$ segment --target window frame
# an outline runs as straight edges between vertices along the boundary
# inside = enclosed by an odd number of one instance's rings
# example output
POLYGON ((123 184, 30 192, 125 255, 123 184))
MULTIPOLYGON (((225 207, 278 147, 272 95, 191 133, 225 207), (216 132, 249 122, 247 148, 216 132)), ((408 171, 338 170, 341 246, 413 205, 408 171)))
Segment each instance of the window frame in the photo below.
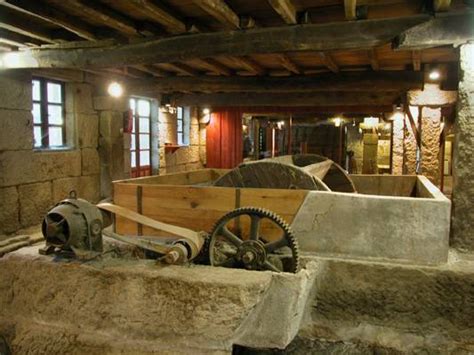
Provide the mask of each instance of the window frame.
POLYGON ((185 146, 186 145, 184 141, 184 126, 185 122, 184 119, 184 115, 185 111, 183 106, 177 106, 176 109, 176 130, 177 134, 176 138, 177 140, 177 145, 181 146, 185 146), (181 122, 181 131, 179 128, 179 122, 181 122), (178 113, 181 112, 181 115, 178 113))
MULTIPOLYGON (((35 81, 39 82, 40 100, 35 100, 33 96, 33 91, 32 92, 32 105, 39 104, 40 108, 40 123, 35 123, 33 118, 33 139, 34 137, 34 131, 35 127, 40 127, 41 133, 41 144, 37 146, 33 142, 33 148, 37 150, 61 150, 67 147, 66 122, 65 86, 65 83, 61 81, 47 78, 34 76, 31 81, 32 89, 33 90, 33 82, 35 81), (48 102, 48 91, 47 89, 48 83, 60 85, 61 89, 61 98, 60 103, 48 102), (48 106, 60 106, 61 110, 62 124, 50 124, 49 119, 48 106), (61 127, 62 135, 62 144, 51 146, 49 139, 49 127, 61 127)), ((32 107, 32 115, 33 113, 33 105, 32 107)))
POLYGON ((135 167, 133 167, 131 161, 131 169, 132 177, 150 176, 152 172, 152 99, 140 97, 133 96, 129 98, 129 105, 132 112, 133 126, 131 134, 131 142, 134 136, 135 142, 135 149, 132 149, 132 145, 130 145, 130 154, 135 156, 135 167), (147 101, 150 109, 149 116, 141 116, 138 111, 138 101, 147 101), (140 135, 148 135, 149 139, 149 149, 140 149, 140 135), (148 132, 140 132, 140 119, 144 119, 148 119, 149 129, 148 127, 148 132), (149 163, 150 164, 141 166, 140 161, 140 157, 142 153, 148 151, 149 163), (134 113, 131 105, 131 101, 134 101, 135 108, 134 113))

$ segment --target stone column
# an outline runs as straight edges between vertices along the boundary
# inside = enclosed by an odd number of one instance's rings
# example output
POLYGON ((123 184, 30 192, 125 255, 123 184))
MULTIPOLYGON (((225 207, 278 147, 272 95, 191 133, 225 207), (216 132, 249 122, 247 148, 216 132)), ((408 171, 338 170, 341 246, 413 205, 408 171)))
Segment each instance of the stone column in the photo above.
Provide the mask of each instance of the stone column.
POLYGON ((363 151, 363 163, 362 174, 377 174, 378 172, 377 164, 378 142, 378 135, 375 133, 366 133, 363 137, 364 148, 363 151))
POLYGON ((401 112, 394 112, 392 115, 392 125, 393 133, 392 137, 393 141, 392 144, 392 175, 403 175, 404 151, 404 114, 401 112))
POLYGON ((451 237, 451 245, 459 249, 466 251, 474 251, 474 43, 461 45, 460 54, 460 65, 461 75, 459 85, 459 91, 457 111, 457 116, 455 122, 455 137, 453 167, 453 211, 451 237))

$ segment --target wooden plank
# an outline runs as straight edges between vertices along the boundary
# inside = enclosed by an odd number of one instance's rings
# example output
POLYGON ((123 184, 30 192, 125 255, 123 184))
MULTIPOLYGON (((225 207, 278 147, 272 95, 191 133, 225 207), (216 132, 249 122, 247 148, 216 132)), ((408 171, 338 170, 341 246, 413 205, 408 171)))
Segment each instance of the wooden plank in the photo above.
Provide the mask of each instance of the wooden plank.
POLYGON ((253 73, 260 75, 264 75, 266 72, 266 70, 253 60, 249 58, 245 57, 235 57, 231 59, 239 65, 243 67, 250 72, 253 73))
POLYGON ((7 68, 29 68, 50 67, 63 68, 106 67, 173 62, 181 60, 190 60, 194 58, 206 58, 221 55, 243 56, 258 53, 268 53, 308 51, 327 51, 341 49, 356 49, 369 48, 387 43, 393 38, 409 28, 429 20, 429 15, 418 15, 409 17, 368 20, 353 22, 318 24, 310 24, 303 26, 289 26, 269 28, 258 28, 253 30, 193 34, 166 38, 152 39, 129 44, 77 50, 30 50, 15 54, 15 61, 10 62, 7 68), (293 40, 298 37, 298 41, 293 40))
POLYGON ((232 74, 232 70, 216 60, 212 58, 205 58, 203 59, 199 59, 200 61, 212 71, 218 74, 226 76, 231 76, 232 74))
POLYGON ((269 3, 272 7, 280 16, 287 24, 297 24, 297 16, 295 7, 291 0, 268 0, 269 3))
POLYGON ((454 13, 439 14, 429 21, 407 30, 396 38, 394 42, 394 49, 404 50, 408 49, 412 50, 429 48, 447 45, 457 45, 474 40, 474 16, 472 12, 454 13))
POLYGON ((357 18, 356 8, 357 4, 357 0, 344 0, 344 4, 345 16, 347 20, 356 20, 357 18))
POLYGON ((167 65, 173 68, 180 72, 190 76, 195 76, 199 75, 199 72, 193 68, 185 64, 175 62, 177 63, 170 63, 167 65))
POLYGON ((421 51, 419 50, 413 50, 412 53, 412 58, 413 70, 416 71, 420 71, 421 69, 421 51))
POLYGON ((321 52, 319 55, 323 62, 326 67, 330 70, 335 73, 339 72, 339 67, 334 60, 331 55, 327 53, 321 52))
POLYGON ((52 33, 49 31, 39 27, 33 23, 26 23, 23 19, 18 17, 11 13, 2 14, 2 18, 0 22, 0 28, 25 36, 48 43, 58 43, 62 40, 53 37, 52 33))
POLYGON ((376 71, 380 70, 380 65, 378 60, 378 56, 375 48, 374 48, 367 50, 368 55, 372 70, 376 71))
POLYGON ((165 9, 161 3, 153 2, 149 0, 128 0, 134 6, 137 11, 144 13, 155 21, 162 25, 168 32, 174 34, 178 34, 186 32, 186 24, 168 9, 165 9))
POLYGON ((193 0, 194 4, 198 6, 203 10, 209 14, 221 23, 231 29, 238 29, 240 24, 240 20, 238 15, 222 0, 193 0))
POLYGON ((283 54, 276 54, 277 57, 282 66, 291 72, 295 74, 301 74, 301 71, 298 67, 287 55, 283 54))
POLYGON ((142 91, 159 92, 167 93, 184 91, 209 92, 259 92, 266 93, 289 92, 317 92, 340 91, 405 91, 411 89, 422 89, 423 74, 410 71, 382 71, 377 73, 369 72, 345 72, 337 74, 322 74, 315 76, 271 77, 240 77, 224 78, 208 76, 201 76, 193 78, 185 77, 171 77, 163 78, 158 81, 148 82, 142 80, 138 81, 129 81, 128 86, 132 92, 136 87, 142 91))
POLYGON ((330 92, 326 93, 319 92, 315 93, 270 93, 266 94, 262 93, 228 93, 206 94, 176 94, 170 95, 172 101, 180 105, 200 106, 198 105, 221 106, 301 106, 315 106, 319 105, 328 106, 369 105, 385 105, 394 103, 398 96, 398 93, 393 93, 379 92, 375 93, 361 92, 330 92))

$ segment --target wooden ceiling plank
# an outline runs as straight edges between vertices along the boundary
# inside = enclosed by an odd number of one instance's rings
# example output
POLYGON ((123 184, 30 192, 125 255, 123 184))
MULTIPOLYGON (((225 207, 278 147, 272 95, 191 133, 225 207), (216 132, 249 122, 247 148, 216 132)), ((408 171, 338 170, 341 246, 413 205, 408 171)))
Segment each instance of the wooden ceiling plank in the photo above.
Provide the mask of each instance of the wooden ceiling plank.
POLYGON ((187 105, 192 106, 196 105, 223 106, 316 106, 320 105, 327 106, 372 105, 386 105, 394 103, 399 96, 399 93, 388 93, 380 92, 374 93, 360 92, 300 93, 225 93, 203 94, 193 94, 189 95, 181 94, 175 94, 171 95, 171 101, 175 102, 180 105, 187 105))
POLYGON ((393 48, 397 50, 408 50, 422 49, 450 45, 459 45, 474 40, 474 14, 471 12, 456 13, 450 12, 437 15, 429 21, 416 26, 405 31, 396 38, 393 43, 393 48))
POLYGON ((266 74, 266 70, 261 66, 253 60, 247 57, 233 57, 232 59, 241 66, 243 67, 250 72, 255 74, 258 75, 264 75, 266 74))
POLYGON ((170 66, 182 73, 191 76, 198 76, 199 74, 199 72, 193 68, 185 64, 176 62, 174 63, 168 63, 168 66, 170 66))
POLYGON ((137 82, 132 85, 143 88, 148 87, 151 91, 170 92, 197 91, 206 92, 254 92, 258 93, 309 92, 357 91, 362 92, 367 91, 398 92, 423 88, 423 73, 411 71, 385 71, 369 72, 347 72, 336 74, 330 73, 314 76, 266 77, 233 77, 229 78, 210 76, 188 77, 169 77, 163 78, 156 82, 137 82))
POLYGON ((231 76, 232 74, 232 70, 216 60, 212 58, 205 58, 199 60, 212 71, 215 73, 226 76, 231 76))
POLYGON ((240 19, 238 15, 222 0, 193 0, 194 4, 198 6, 221 23, 228 27, 232 29, 238 29, 240 25, 240 19))
POLYGON ((4 43, 10 44, 14 46, 21 47, 28 47, 29 45, 33 45, 37 46, 42 45, 43 41, 32 39, 29 37, 13 32, 8 31, 3 29, 0 29, 0 37, 4 43))
POLYGON ((84 39, 93 41, 97 39, 96 35, 93 33, 93 29, 85 23, 79 20, 67 15, 63 12, 56 9, 50 6, 45 6, 33 1, 23 0, 8 0, 1 3, 2 5, 10 7, 18 11, 23 12, 59 26, 75 34, 84 39))
POLYGON ((281 65, 285 68, 292 73, 297 74, 301 74, 301 70, 298 67, 287 55, 283 54, 276 54, 277 57, 281 65))
POLYGON ((412 58, 413 70, 416 71, 420 71, 421 69, 421 51, 417 50, 413 50, 415 51, 412 51, 412 58))
POLYGON ((149 17, 163 26, 169 33, 175 34, 186 33, 186 24, 182 21, 176 15, 171 13, 171 11, 160 6, 155 2, 148 0, 129 0, 130 3, 134 5, 136 9, 142 13, 146 13, 149 17))
POLYGON ((376 71, 380 70, 380 66, 377 53, 375 48, 371 48, 373 49, 369 49, 367 53, 369 58, 370 63, 372 70, 376 71))
POLYGON ((356 20, 357 18, 356 8, 357 6, 357 0, 344 0, 344 4, 345 16, 347 20, 356 20))
POLYGON ((52 44, 61 42, 61 40, 53 38, 49 32, 30 23, 26 23, 22 20, 13 16, 9 16, 3 17, 0 23, 0 28, 25 36, 42 41, 43 42, 52 44))
POLYGON ((137 66, 133 66, 137 69, 148 73, 154 75, 152 76, 161 77, 168 77, 172 75, 168 72, 164 70, 158 68, 152 65, 135 65, 137 66))
MULTIPOLYGON (((307 51, 321 51, 370 48, 385 44, 405 30, 430 19, 426 14, 402 18, 394 18, 374 20, 366 20, 325 24, 310 24, 302 26, 288 26, 265 28, 259 28, 251 30, 210 33, 203 33, 142 41, 135 43, 100 48, 80 49, 80 56, 73 50, 55 49, 37 51, 31 50, 14 54, 18 59, 12 68, 27 68, 50 67, 73 68, 123 66, 141 64, 166 63, 178 60, 187 60, 217 56, 243 56, 253 54, 262 54, 307 51), (298 41, 293 40, 298 37, 298 41)), ((429 37, 424 40, 430 41, 429 37)))
POLYGON ((325 66, 331 71, 335 73, 339 72, 339 67, 330 54, 322 52, 320 52, 319 55, 321 58, 325 66))
POLYGON ((280 16, 287 24, 297 24, 297 15, 295 7, 291 0, 268 0, 269 3, 272 7, 280 16))

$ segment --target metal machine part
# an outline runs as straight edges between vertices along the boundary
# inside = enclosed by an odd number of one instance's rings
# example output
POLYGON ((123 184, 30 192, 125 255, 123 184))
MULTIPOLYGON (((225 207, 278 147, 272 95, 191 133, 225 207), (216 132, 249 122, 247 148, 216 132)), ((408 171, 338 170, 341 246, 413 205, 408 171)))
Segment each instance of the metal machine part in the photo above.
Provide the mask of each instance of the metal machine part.
POLYGON ((102 238, 103 218, 99 209, 94 205, 85 200, 76 198, 75 194, 71 193, 71 198, 63 200, 53 207, 47 214, 43 220, 42 225, 42 233, 46 241, 46 247, 40 250, 40 254, 49 254, 56 250, 73 252, 78 257, 92 257, 102 252, 102 238))
POLYGON ((217 222, 210 235, 209 250, 209 260, 211 265, 235 268, 243 268, 251 270, 268 270, 278 272, 289 272, 296 273, 299 269, 299 252, 297 240, 289 226, 277 215, 265 209, 249 207, 244 207, 232 211, 225 215, 217 222))

